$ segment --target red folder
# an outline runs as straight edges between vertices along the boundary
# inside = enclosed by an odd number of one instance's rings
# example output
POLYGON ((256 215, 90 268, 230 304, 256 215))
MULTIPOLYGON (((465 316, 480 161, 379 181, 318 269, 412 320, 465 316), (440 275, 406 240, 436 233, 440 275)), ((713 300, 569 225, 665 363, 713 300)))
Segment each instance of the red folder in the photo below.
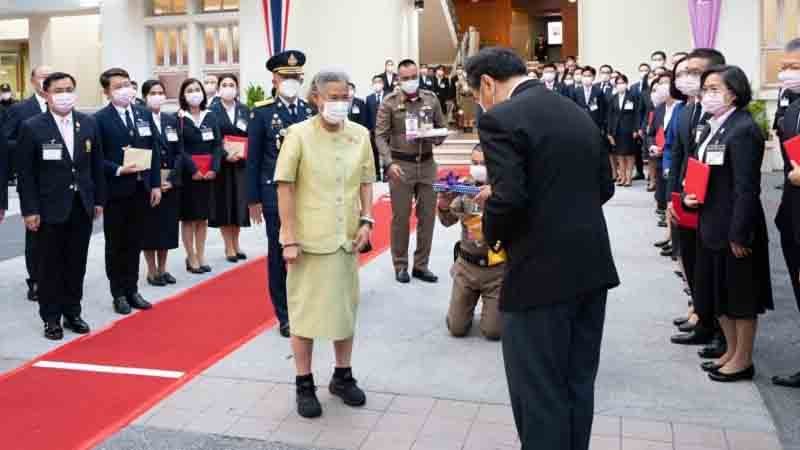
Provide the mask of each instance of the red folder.
POLYGON ((695 211, 689 211, 685 209, 681 199, 681 195, 678 193, 671 193, 671 200, 673 208, 677 217, 678 225, 684 228, 693 229, 698 229, 698 213, 695 211))
POLYGON ((800 164, 800 134, 784 142, 783 144, 789 160, 794 162, 800 164))
POLYGON ((702 163, 694 158, 689 158, 688 163, 685 180, 684 191, 686 193, 695 195, 699 203, 704 203, 706 196, 710 173, 710 166, 702 163))
POLYGON ((660 127, 657 131, 656 133, 655 140, 655 145, 658 146, 663 152, 664 148, 666 139, 665 138, 665 134, 664 129, 660 127))
POLYGON ((234 146, 243 148, 242 157, 243 159, 247 159, 248 155, 248 137, 235 136, 232 135, 224 137, 224 142, 234 144, 234 146))
POLYGON ((211 170, 212 162, 212 155, 200 154, 202 155, 191 155, 191 158, 198 170, 201 175, 205 175, 211 170))

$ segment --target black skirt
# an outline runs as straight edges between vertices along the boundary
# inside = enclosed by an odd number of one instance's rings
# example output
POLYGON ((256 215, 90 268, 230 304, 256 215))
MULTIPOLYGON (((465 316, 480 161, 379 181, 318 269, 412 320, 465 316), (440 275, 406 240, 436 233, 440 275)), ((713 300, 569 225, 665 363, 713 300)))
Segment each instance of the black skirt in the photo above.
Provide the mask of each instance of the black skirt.
POLYGON ((752 245, 752 254, 744 258, 736 258, 729 247, 723 250, 714 250, 704 247, 701 239, 698 234, 694 286, 693 291, 697 301, 708 301, 715 305, 716 315, 738 319, 752 319, 768 310, 774 309, 774 305, 771 284, 768 244, 766 239, 759 239, 752 245))
POLYGON ((615 133, 614 136, 615 144, 613 154, 619 156, 634 156, 637 152, 641 151, 641 147, 637 145, 636 141, 633 136, 633 131, 627 132, 615 133))
POLYGON ((200 181, 191 180, 191 175, 184 175, 184 186, 181 190, 180 211, 180 221, 203 221, 208 220, 210 213, 210 208, 211 192, 213 181, 204 180, 200 181))
POLYGON ((210 227, 234 226, 249 227, 250 223, 249 212, 247 202, 246 167, 241 163, 234 164, 223 161, 221 165, 221 169, 213 183, 210 215, 209 222, 210 227))
POLYGON ((179 244, 179 218, 181 190, 176 188, 163 192, 160 204, 154 208, 148 208, 144 221, 144 227, 143 250, 169 250, 178 248, 179 244))

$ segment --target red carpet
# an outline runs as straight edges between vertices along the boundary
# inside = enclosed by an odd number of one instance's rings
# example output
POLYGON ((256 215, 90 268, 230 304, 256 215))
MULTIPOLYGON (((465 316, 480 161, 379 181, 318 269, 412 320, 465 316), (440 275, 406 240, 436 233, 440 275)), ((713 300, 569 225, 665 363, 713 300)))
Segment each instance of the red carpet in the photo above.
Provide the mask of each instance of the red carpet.
MULTIPOLYGON (((274 324, 276 320, 267 296, 265 261, 263 257, 201 283, 157 304, 153 309, 124 318, 101 330, 60 347, 15 370, 0 377, 0 435, 10 450, 87 449, 96 445, 126 425, 198 374, 274 324), (102 373, 33 367, 39 360, 184 372, 182 377, 170 378, 102 373)), ((374 213, 377 223, 373 237, 373 251, 360 257, 361 265, 366 264, 388 248, 391 213, 391 204, 383 197, 376 202, 374 213)))

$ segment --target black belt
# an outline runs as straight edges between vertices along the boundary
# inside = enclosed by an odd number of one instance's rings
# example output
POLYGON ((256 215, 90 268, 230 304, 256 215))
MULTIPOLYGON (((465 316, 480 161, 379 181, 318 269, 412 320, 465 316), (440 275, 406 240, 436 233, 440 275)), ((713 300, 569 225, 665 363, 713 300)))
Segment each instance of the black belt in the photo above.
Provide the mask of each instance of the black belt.
POLYGON ((488 257, 486 254, 482 255, 474 255, 459 249, 458 255, 465 261, 470 264, 482 267, 489 267, 488 261, 488 257))
POLYGON ((433 158, 433 152, 426 153, 422 154, 411 154, 392 151, 391 154, 392 158, 395 159, 407 162, 425 162, 433 158))

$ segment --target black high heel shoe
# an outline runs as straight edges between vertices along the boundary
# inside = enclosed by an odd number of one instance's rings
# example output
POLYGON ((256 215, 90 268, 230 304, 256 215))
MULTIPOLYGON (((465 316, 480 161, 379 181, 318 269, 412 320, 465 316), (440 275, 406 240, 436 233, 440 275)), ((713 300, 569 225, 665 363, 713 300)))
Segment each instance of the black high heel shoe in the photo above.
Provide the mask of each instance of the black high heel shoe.
POLYGON ((752 364, 751 366, 741 371, 734 373, 728 374, 721 372, 718 370, 714 372, 709 372, 708 376, 712 381, 721 382, 727 382, 750 381, 754 379, 755 375, 755 369, 752 364))
POLYGON ((187 272, 195 274, 202 274, 206 272, 200 268, 201 267, 195 268, 190 265, 188 258, 187 260, 186 258, 186 268, 187 272))

